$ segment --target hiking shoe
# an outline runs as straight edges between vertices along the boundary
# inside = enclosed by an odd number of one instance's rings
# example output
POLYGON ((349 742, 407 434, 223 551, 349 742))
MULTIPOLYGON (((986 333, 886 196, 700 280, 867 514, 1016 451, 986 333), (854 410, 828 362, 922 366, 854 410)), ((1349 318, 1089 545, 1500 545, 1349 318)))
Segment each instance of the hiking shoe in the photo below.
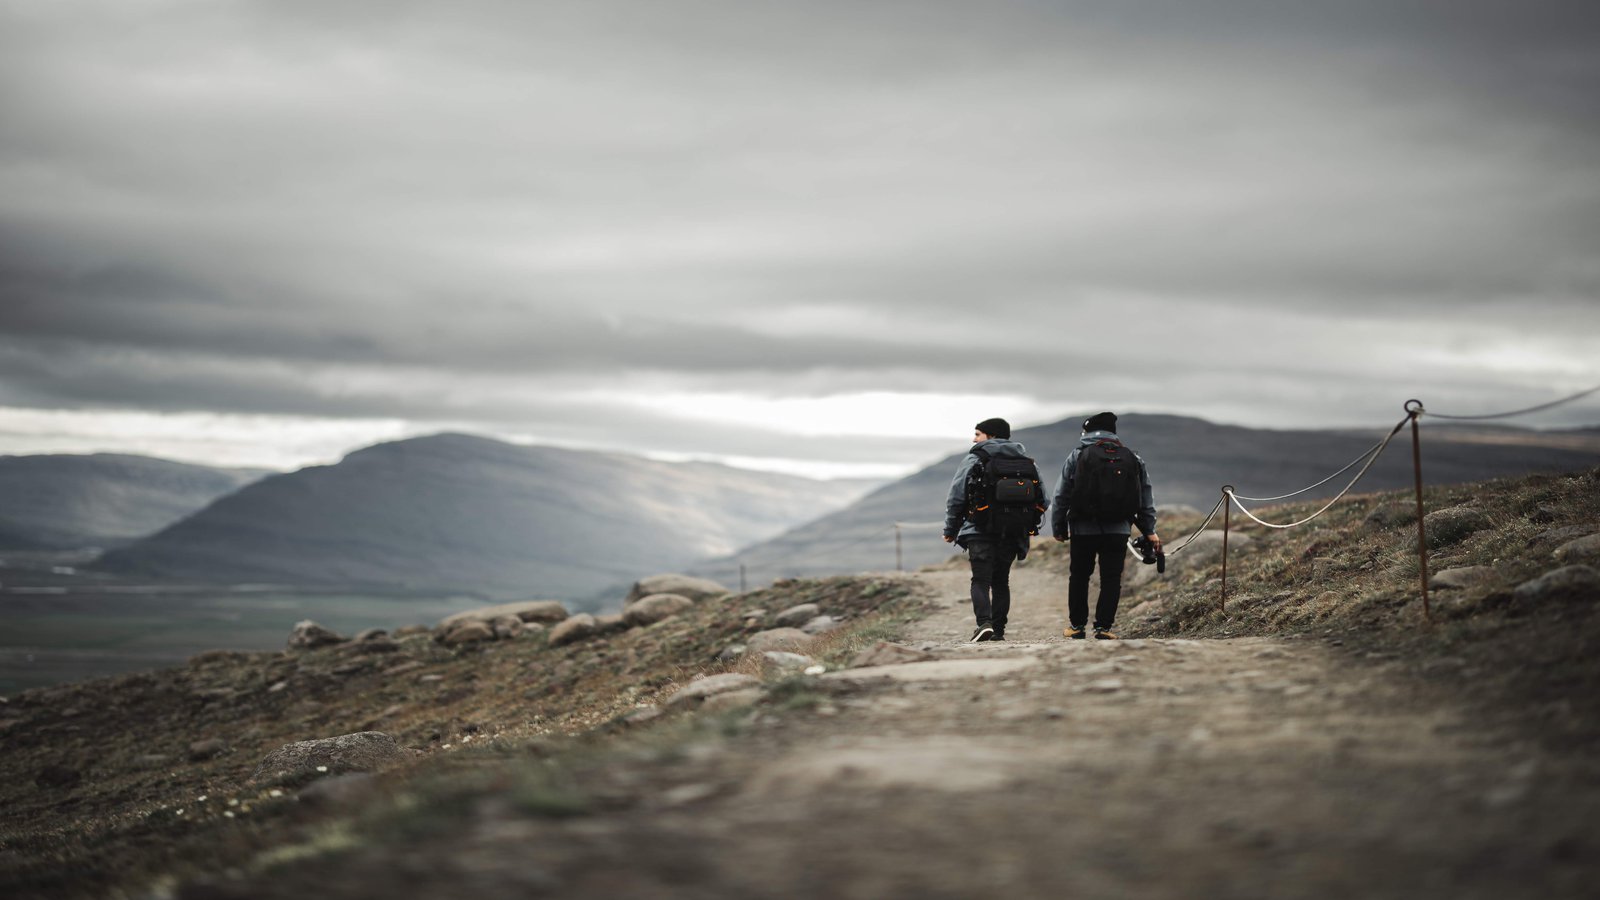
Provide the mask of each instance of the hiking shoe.
POLYGON ((1117 640, 1118 636, 1113 633, 1109 628, 1096 628, 1094 632, 1094 638, 1097 640, 1117 640))
POLYGON ((969 642, 987 642, 993 639, 994 631, 990 625, 986 624, 980 624, 975 630, 969 642))
POLYGON ((1070 639, 1074 639, 1081 640, 1086 638, 1085 629, 1082 627, 1069 625, 1063 632, 1064 636, 1070 639))
POLYGON ((996 629, 990 639, 992 641, 1005 641, 1006 639, 1003 631, 996 629))

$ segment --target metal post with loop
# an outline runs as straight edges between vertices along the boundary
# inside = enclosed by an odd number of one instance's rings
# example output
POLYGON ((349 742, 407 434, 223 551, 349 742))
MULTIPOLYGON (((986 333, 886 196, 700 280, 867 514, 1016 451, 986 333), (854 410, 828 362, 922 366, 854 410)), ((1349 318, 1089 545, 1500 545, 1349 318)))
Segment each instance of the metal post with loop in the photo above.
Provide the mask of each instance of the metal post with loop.
POLYGON ((1427 540, 1424 519, 1423 483, 1420 450, 1420 435, 1418 422, 1425 409, 1421 401, 1417 399, 1409 399, 1403 406, 1410 420, 1412 436, 1418 536, 1419 570, 1425 620, 1431 623, 1432 619, 1429 592, 1429 570, 1427 540))
POLYGON ((1231 518, 1231 509, 1230 496, 1234 490, 1233 484, 1222 486, 1224 513, 1223 541, 1222 546, 1222 566, 1220 611, 1225 613, 1226 609, 1229 537, 1231 518))

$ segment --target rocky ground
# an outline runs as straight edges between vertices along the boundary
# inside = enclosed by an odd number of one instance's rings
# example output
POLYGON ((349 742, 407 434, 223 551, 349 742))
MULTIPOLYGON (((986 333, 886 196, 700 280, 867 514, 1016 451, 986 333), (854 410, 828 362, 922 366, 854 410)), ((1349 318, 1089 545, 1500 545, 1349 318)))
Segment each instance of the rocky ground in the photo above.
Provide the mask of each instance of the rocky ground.
MULTIPOLYGON (((1219 560, 1198 551, 1158 581, 1139 571, 1122 642, 1065 641, 1061 549, 1045 546, 1017 573, 1009 642, 970 646, 965 572, 954 566, 906 576, 789 583, 760 594, 698 601, 654 623, 557 647, 537 636, 447 648, 424 634, 397 643, 424 666, 390 677, 352 672, 323 690, 319 714, 302 711, 303 698, 252 714, 258 738, 206 761, 167 761, 158 777, 68 754, 54 785, 45 775, 53 749, 122 743, 84 727, 112 714, 96 705, 63 718, 61 704, 89 704, 91 688, 128 706, 152 686, 109 684, 9 701, 0 883, 9 895, 226 897, 515 895, 578 897, 1004 896, 1591 897, 1600 859, 1592 824, 1600 813, 1600 763, 1594 757, 1599 585, 1586 540, 1600 529, 1600 481, 1584 473, 1433 494, 1430 509, 1466 509, 1431 521, 1441 569, 1484 568, 1441 592, 1431 625, 1421 614, 1395 497, 1359 498, 1315 531, 1271 535, 1248 531, 1232 567, 1231 613, 1218 610, 1219 560), (394 734, 399 754, 375 775, 316 773, 269 788, 250 779, 281 739, 368 730, 394 734), (805 602, 791 622, 833 612, 847 627, 781 645, 807 659, 758 652, 781 607, 805 602), (358 711, 394 699, 402 710, 360 722, 358 711), (412 691, 421 672, 442 675, 425 699, 412 691)), ((253 666, 329 672, 352 652, 330 647, 254 661, 253 666)), ((152 679, 188 677, 191 696, 212 661, 152 679)), ((155 742, 188 717, 156 721, 142 740, 155 742)), ((212 730, 243 726, 218 716, 212 730)))

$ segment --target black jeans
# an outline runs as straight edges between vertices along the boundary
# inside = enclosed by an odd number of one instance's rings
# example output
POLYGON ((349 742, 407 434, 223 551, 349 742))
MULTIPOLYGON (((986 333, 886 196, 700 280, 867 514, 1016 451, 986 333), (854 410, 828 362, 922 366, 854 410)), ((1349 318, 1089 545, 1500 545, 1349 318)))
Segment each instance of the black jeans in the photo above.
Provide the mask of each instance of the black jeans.
POLYGON ((1100 587, 1094 622, 1096 628, 1111 628, 1114 622, 1121 594, 1121 582, 1127 551, 1127 535, 1074 535, 1070 537, 1070 563, 1068 593, 1069 621, 1076 628, 1084 628, 1088 618, 1087 606, 1089 583, 1098 562, 1100 573, 1100 587))
POLYGON ((1005 631, 1010 605, 1009 573, 1013 562, 1017 559, 1018 549, 1011 541, 969 540, 967 549, 972 572, 971 583, 971 599, 977 624, 989 623, 997 632, 1005 631))

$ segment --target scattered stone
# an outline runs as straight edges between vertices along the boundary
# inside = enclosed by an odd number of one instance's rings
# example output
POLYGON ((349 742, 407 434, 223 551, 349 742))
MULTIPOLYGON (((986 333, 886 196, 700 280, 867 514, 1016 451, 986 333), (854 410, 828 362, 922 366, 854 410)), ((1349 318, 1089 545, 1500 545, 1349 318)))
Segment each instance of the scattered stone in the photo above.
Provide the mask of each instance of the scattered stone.
POLYGON ((777 627, 793 627, 797 628, 817 617, 822 613, 820 607, 814 603, 803 603, 783 610, 773 617, 773 624, 777 627))
POLYGON ((377 792, 379 786, 375 774, 363 771, 336 775, 318 780, 299 791, 296 796, 303 803, 318 807, 348 807, 359 803, 377 792))
POLYGON ((647 596, 630 603, 622 612, 622 620, 632 627, 641 627, 664 620, 693 607, 694 601, 685 596, 672 593, 660 593, 647 596))
POLYGON ((660 574, 637 581, 625 599, 626 604, 655 594, 671 593, 683 596, 697 603, 704 600, 729 594, 729 589, 714 581, 680 574, 660 574))
POLYGON ((732 644, 717 654, 715 659, 720 662, 732 662, 737 660, 745 655, 748 649, 745 644, 732 644))
POLYGON ((1514 599, 1520 602, 1542 602, 1562 600, 1600 600, 1600 571, 1585 565, 1570 565, 1552 571, 1518 586, 1513 593, 1514 599))
POLYGON ((636 709, 621 717, 620 722, 624 725, 630 727, 640 726, 661 717, 664 712, 658 707, 652 705, 636 709))
POLYGON ((387 677, 406 673, 423 667, 425 665, 421 661, 411 660, 394 666, 383 671, 381 675, 387 677))
POLYGON ((1389 502, 1378 505, 1364 518, 1364 524, 1370 527, 1382 529, 1395 528, 1404 525, 1413 525, 1416 520, 1416 511, 1415 504, 1389 502))
POLYGON ((1553 558, 1561 562, 1575 563, 1600 557, 1600 533, 1578 538, 1567 542, 1556 548, 1552 554, 1553 558))
POLYGON ((496 634, 490 623, 472 620, 464 622, 455 626, 440 639, 444 645, 453 647, 467 645, 495 639, 496 634))
POLYGON ((287 643, 288 650, 307 650, 329 645, 342 643, 346 640, 337 633, 318 624, 311 620, 304 620, 295 624, 287 643))
POLYGON ((419 625, 410 625, 399 628, 394 631, 394 637, 399 638, 408 637, 418 635, 429 634, 432 630, 428 626, 417 624, 419 625))
POLYGON ((369 628, 357 633, 352 640, 359 642, 369 641, 388 637, 388 633, 385 629, 377 628, 369 628))
POLYGON ((188 756, 191 761, 202 761, 211 759, 223 754, 229 749, 226 741, 219 738, 212 738, 192 742, 188 749, 188 756))
POLYGON ((1434 511, 1426 515, 1423 520, 1425 534, 1430 549, 1437 549, 1457 543, 1476 532, 1490 527, 1490 521, 1482 511, 1467 506, 1458 506, 1434 511))
POLYGON ((820 615, 801 625, 801 631, 812 636, 828 633, 844 626, 844 622, 829 615, 820 615))
POLYGON ((931 660, 936 658, 931 654, 898 644, 886 641, 881 641, 859 652, 850 664, 851 668, 892 665, 931 660))
POLYGON ((46 766, 37 773, 34 780, 36 786, 47 789, 69 789, 78 785, 83 779, 82 772, 73 768, 57 764, 52 764, 46 766))
POLYGON ((1484 582, 1494 577, 1494 568, 1486 566, 1468 566, 1445 569, 1434 574, 1429 583, 1432 588, 1438 590, 1453 590, 1467 588, 1484 582))
POLYGON ((725 673, 704 678, 694 681, 679 690, 666 701, 669 706, 679 706, 697 704, 717 694, 760 687, 760 680, 754 676, 741 673, 725 673))
POLYGON ((762 654, 762 659, 769 665, 781 671, 803 671, 816 664, 816 660, 809 656, 783 651, 767 651, 762 654))
POLYGON ((803 649, 813 640, 812 636, 796 628, 778 628, 758 632, 750 636, 745 642, 749 653, 763 653, 770 650, 782 650, 793 651, 803 649))
POLYGON ((353 641, 340 649, 359 654, 372 654, 396 652, 401 648, 399 643, 385 636, 353 641))
POLYGON ((563 621, 570 616, 562 602, 550 600, 535 600, 489 606, 457 613, 442 619, 435 630, 449 631, 458 624, 475 621, 489 623, 506 615, 515 616, 523 622, 553 623, 563 621))
POLYGON ((660 805, 667 807, 675 807, 688 805, 708 799, 717 795, 721 791, 715 784, 689 784, 673 788, 663 793, 660 799, 660 805))
POLYGON ((723 712, 748 708, 755 705, 764 696, 764 692, 758 688, 745 689, 725 692, 713 695, 704 699, 701 704, 701 709, 710 712, 723 712))
POLYGON ((586 613, 581 613, 570 617, 550 629, 548 640, 550 646, 555 647, 577 642, 593 637, 597 632, 597 624, 594 616, 586 613))
POLYGON ((351 772, 369 772, 407 759, 406 754, 388 733, 370 731, 287 744, 267 755, 260 763, 252 776, 252 781, 276 784, 295 781, 325 773, 335 775, 351 772))
POLYGON ((596 635, 603 635, 627 630, 630 627, 621 613, 595 615, 596 635))
POLYGON ((418 677, 417 682, 423 684, 439 683, 445 681, 445 676, 438 674, 425 674, 418 677))
POLYGON ((495 638, 504 640, 516 638, 524 632, 524 623, 517 615, 504 615, 494 619, 489 623, 495 638))

